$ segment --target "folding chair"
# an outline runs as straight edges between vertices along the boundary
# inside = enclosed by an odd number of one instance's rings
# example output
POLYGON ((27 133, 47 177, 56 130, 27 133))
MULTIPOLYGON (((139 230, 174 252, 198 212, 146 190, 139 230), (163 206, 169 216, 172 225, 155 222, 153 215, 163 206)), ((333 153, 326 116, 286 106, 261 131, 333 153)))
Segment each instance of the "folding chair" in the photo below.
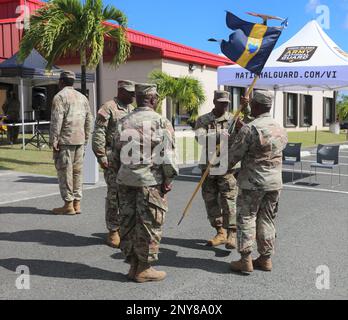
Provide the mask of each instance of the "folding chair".
POLYGON ((339 162, 339 152, 340 146, 338 145, 334 146, 328 145, 319 145, 317 151, 317 162, 313 164, 311 164, 310 169, 310 183, 312 183, 312 168, 316 169, 315 170, 315 181, 317 181, 317 168, 326 169, 330 169, 331 171, 331 186, 333 189, 333 178, 334 170, 337 166, 338 167, 339 177, 339 184, 335 186, 340 186, 341 184, 341 172, 339 162))
POLYGON ((283 151, 283 165, 288 165, 293 167, 292 176, 292 183, 294 184, 295 165, 300 162, 301 170, 301 180, 303 177, 303 165, 301 159, 301 151, 302 143, 288 143, 286 147, 283 151))

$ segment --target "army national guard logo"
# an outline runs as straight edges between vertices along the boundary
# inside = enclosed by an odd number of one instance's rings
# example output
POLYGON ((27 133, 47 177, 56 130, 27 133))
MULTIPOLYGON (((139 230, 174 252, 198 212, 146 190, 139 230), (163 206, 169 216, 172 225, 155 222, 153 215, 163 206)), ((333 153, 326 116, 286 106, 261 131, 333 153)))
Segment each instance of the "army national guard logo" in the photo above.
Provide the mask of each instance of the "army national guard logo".
POLYGON ((316 51, 318 47, 316 46, 298 46, 294 47, 288 47, 277 61, 288 63, 290 63, 306 61, 310 60, 316 51))

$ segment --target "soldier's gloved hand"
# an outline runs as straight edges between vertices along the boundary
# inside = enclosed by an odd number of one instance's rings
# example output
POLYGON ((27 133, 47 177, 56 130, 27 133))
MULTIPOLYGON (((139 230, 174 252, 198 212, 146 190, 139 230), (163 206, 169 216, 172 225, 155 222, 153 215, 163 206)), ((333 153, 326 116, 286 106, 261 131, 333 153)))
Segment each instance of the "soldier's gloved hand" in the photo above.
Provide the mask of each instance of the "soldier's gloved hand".
POLYGON ((238 131, 244 126, 245 126, 245 124, 239 117, 237 120, 236 127, 238 131))
POLYGON ((169 193, 172 189, 172 185, 171 183, 169 184, 165 182, 165 183, 162 184, 161 188, 163 193, 165 194, 169 193))

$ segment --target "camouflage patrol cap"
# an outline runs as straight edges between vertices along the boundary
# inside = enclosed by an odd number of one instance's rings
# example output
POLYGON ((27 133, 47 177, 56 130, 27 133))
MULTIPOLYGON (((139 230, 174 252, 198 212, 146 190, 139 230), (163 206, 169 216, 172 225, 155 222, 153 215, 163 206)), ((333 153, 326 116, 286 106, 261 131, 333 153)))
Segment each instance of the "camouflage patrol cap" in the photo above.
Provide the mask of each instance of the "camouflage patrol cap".
POLYGON ((135 85, 135 91, 136 95, 143 96, 149 95, 153 95, 156 94, 157 96, 159 95, 157 91, 157 85, 155 84, 150 84, 140 83, 135 85))
POLYGON ((69 79, 76 80, 76 76, 74 72, 72 71, 63 71, 62 73, 61 71, 60 78, 61 79, 69 79))
POLYGON ((230 102, 230 96, 229 92, 225 91, 217 90, 214 93, 214 100, 218 102, 230 102))
POLYGON ((262 105, 269 106, 271 106, 273 102, 274 98, 274 94, 272 92, 268 91, 266 91, 256 90, 254 93, 253 100, 258 103, 262 105))
POLYGON ((121 80, 119 81, 118 82, 118 87, 119 89, 122 88, 128 91, 129 92, 134 92, 135 90, 135 82, 127 80, 121 80))

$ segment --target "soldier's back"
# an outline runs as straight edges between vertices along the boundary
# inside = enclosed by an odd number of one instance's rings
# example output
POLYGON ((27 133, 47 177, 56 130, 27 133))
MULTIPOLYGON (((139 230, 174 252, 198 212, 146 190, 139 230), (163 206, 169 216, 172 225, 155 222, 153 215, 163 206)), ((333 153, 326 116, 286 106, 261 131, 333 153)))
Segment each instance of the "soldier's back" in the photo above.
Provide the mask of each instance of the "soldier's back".
POLYGON ((60 145, 82 145, 86 142, 86 137, 85 126, 87 117, 90 116, 90 108, 88 99, 82 94, 76 90, 72 87, 66 87, 58 93, 54 98, 53 103, 54 107, 59 108, 60 112, 64 113, 61 132, 60 137, 60 145))
POLYGON ((282 152, 286 145, 287 141, 287 135, 286 130, 279 125, 269 114, 264 114, 248 124, 241 130, 245 130, 249 131, 249 137, 248 141, 249 147, 247 152, 242 162, 242 170, 239 178, 241 188, 246 189, 265 191, 279 190, 282 186, 282 152))

